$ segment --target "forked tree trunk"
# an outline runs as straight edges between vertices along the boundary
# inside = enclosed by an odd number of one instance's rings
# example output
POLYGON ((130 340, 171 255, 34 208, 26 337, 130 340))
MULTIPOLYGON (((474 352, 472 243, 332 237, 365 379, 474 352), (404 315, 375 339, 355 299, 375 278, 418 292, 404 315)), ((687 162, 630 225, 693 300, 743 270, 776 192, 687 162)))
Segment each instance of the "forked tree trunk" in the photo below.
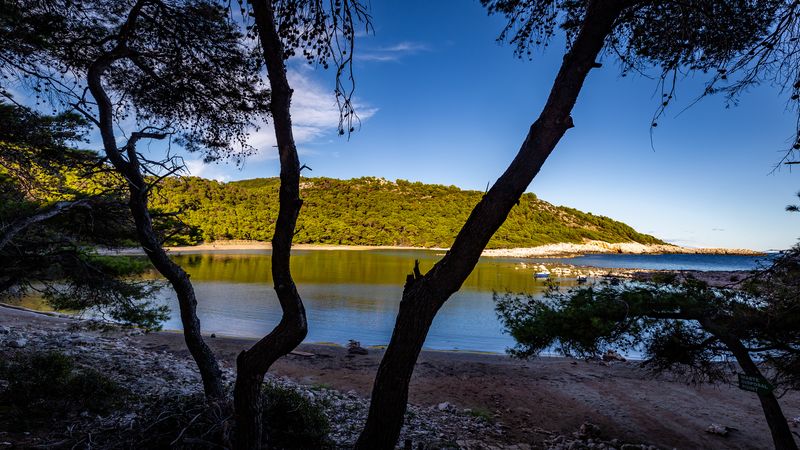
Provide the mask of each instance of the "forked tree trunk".
MULTIPOLYGON (((136 141, 141 137, 164 138, 159 135, 142 136, 134 135, 122 151, 127 151, 128 157, 127 162, 121 155, 113 130, 112 104, 102 85, 102 76, 108 66, 121 56, 112 51, 98 59, 89 69, 87 77, 89 89, 97 104, 98 112, 98 122, 105 153, 115 168, 127 181, 130 195, 129 200, 129 207, 136 226, 139 243, 154 266, 171 284, 177 295, 185 342, 198 367, 203 383, 205 395, 210 400, 216 400, 223 397, 222 374, 214 354, 205 342, 201 334, 200 323, 196 313, 196 296, 188 274, 168 257, 154 229, 148 207, 148 186, 141 172, 135 149, 136 141)), ((138 2, 131 12, 126 27, 132 27, 142 3, 138 2)))
POLYGON ((407 403, 409 383, 414 367, 430 326, 437 312, 450 296, 459 289, 478 261, 481 253, 542 166, 546 159, 567 130, 573 126, 570 114, 585 80, 623 8, 633 3, 625 0, 596 0, 589 3, 582 27, 570 50, 565 56, 545 106, 538 119, 533 123, 525 140, 516 157, 504 173, 476 206, 456 238, 450 251, 424 276, 412 275, 407 280, 391 340, 379 367, 373 388, 370 408, 366 425, 356 445, 359 450, 393 449, 399 436, 407 403))
MULTIPOLYGON (((770 430, 776 450, 797 450, 798 447, 785 416, 775 395, 771 392, 759 392, 757 394, 770 430)), ((747 349, 737 337, 728 335, 720 328, 706 322, 703 327, 716 335, 733 354, 742 370, 747 375, 764 379, 762 373, 751 357, 747 349)))
POLYGON ((277 31, 271 0, 250 0, 270 81, 271 93, 271 110, 278 148, 281 168, 280 174, 279 211, 272 243, 272 273, 275 291, 282 309, 282 318, 276 328, 237 358, 237 377, 234 392, 234 401, 236 425, 235 446, 240 449, 259 449, 264 441, 261 419, 261 387, 265 374, 277 359, 289 353, 301 343, 307 334, 307 324, 305 310, 290 272, 290 254, 297 218, 302 204, 299 187, 301 169, 292 131, 290 109, 292 91, 288 83, 283 55, 283 46, 277 31))

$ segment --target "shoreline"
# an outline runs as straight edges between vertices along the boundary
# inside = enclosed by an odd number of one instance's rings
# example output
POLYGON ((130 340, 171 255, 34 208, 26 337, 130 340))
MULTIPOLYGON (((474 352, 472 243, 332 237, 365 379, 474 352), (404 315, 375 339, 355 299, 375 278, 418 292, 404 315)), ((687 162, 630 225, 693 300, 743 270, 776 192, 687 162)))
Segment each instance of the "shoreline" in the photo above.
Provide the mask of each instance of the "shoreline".
MULTIPOLYGON (((485 249, 481 256, 511 258, 572 257, 589 254, 617 254, 640 255, 678 254, 736 255, 741 256, 762 256, 768 253, 742 248, 691 248, 668 244, 643 244, 634 242, 618 243, 609 243, 601 241, 588 241, 582 244, 570 243, 549 244, 533 247, 494 249, 485 249)), ((176 254, 212 251, 270 251, 272 246, 269 242, 251 241, 217 241, 190 246, 177 246, 165 247, 168 251, 176 254)), ((450 248, 434 247, 391 246, 311 244, 294 244, 291 249, 302 251, 363 251, 386 250, 413 250, 448 251, 450 248)), ((139 248, 127 248, 125 249, 109 249, 99 252, 110 255, 139 255, 145 253, 139 248)))
MULTIPOLYGON (((86 318, 59 311, 48 311, 35 309, 3 302, 0 302, 0 316, 3 310, 12 310, 27 314, 42 316, 49 318, 60 319, 80 322, 81 321, 97 322, 112 327, 120 327, 119 324, 98 319, 86 318)), ((459 349, 441 349, 422 347, 424 352, 438 353, 497 356, 509 356, 505 353, 485 350, 459 349)), ((257 336, 250 336, 222 333, 209 333, 203 332, 202 336, 206 339, 211 339, 237 341, 248 341, 254 343, 261 337, 257 336)), ((344 351, 348 350, 346 344, 329 341, 303 341, 301 345, 306 346, 335 348, 344 351)), ((178 329, 161 329, 150 333, 161 333, 182 336, 184 330, 178 329)), ((368 345, 363 347, 371 351, 382 351, 386 349, 388 344, 368 345)), ((541 358, 565 358, 558 355, 542 354, 541 358)))

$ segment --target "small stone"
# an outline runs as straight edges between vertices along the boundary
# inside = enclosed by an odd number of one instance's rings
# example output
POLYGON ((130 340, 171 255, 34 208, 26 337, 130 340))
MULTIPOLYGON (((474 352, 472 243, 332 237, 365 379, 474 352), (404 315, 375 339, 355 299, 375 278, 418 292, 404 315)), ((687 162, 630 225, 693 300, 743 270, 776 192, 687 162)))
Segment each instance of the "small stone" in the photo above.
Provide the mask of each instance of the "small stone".
POLYGON ((705 431, 708 433, 723 436, 727 436, 730 430, 730 428, 726 426, 712 423, 705 431))
POLYGON ((602 356, 603 361, 609 362, 613 361, 617 361, 624 362, 626 361, 626 358, 625 358, 617 352, 613 350, 607 350, 602 356))
POLYGON ((209 336, 212 338, 216 338, 216 335, 217 334, 213 333, 209 336))
POLYGON ((9 327, 4 326, 0 326, 0 335, 2 335, 9 334, 11 331, 9 327))
POLYGON ((349 347, 348 350, 348 354, 353 355, 366 355, 368 354, 368 350, 362 347, 358 346, 353 346, 355 347, 349 347))
POLYGON ((586 439, 598 436, 600 433, 600 429, 598 426, 588 422, 584 422, 581 426, 576 434, 577 438, 586 439))
POLYGON ((438 403, 437 408, 438 410, 443 411, 450 409, 451 406, 449 402, 443 402, 439 404, 438 403))
POLYGON ((27 345, 28 341, 27 339, 23 338, 17 338, 19 339, 14 339, 7 342, 7 346, 13 348, 23 348, 27 345))

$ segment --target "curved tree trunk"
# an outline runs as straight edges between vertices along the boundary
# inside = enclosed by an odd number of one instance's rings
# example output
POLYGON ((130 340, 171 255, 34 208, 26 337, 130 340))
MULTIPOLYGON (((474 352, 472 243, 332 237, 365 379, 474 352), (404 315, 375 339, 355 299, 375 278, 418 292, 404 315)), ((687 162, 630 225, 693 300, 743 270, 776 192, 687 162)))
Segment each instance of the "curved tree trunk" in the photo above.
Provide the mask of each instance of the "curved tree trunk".
POLYGON ((399 436, 406 408, 410 378, 430 326, 437 312, 450 296, 459 289, 478 261, 481 253, 542 166, 546 159, 567 130, 573 126, 570 114, 589 71, 596 65, 595 61, 622 10, 631 3, 621 0, 596 0, 589 3, 581 31, 566 56, 555 80, 546 104, 538 119, 533 124, 518 154, 504 173, 476 206, 456 238, 450 251, 424 276, 410 276, 405 286, 399 312, 389 345, 379 367, 373 388, 369 414, 365 427, 355 447, 361 450, 393 449, 399 436))
POLYGON ((241 449, 257 449, 262 446, 263 440, 261 417, 261 387, 265 374, 277 359, 289 353, 301 343, 307 334, 307 324, 304 306, 292 278, 290 268, 290 252, 298 215, 302 205, 299 186, 301 168, 292 131, 290 108, 292 92, 287 79, 283 55, 283 45, 277 32, 271 0, 251 0, 255 20, 271 86, 271 110, 278 148, 281 167, 280 176, 279 211, 272 243, 272 273, 274 286, 283 314, 280 322, 273 331, 237 357, 237 377, 234 392, 234 403, 236 424, 235 447, 241 449))
POLYGON ((222 374, 217 361, 212 351, 202 337, 199 318, 196 313, 197 300, 189 275, 177 264, 170 259, 153 228, 151 218, 147 204, 147 185, 135 185, 129 181, 129 189, 130 195, 129 206, 135 221, 138 240, 149 259, 157 270, 170 282, 177 296, 185 341, 188 349, 198 366, 203 384, 206 397, 213 400, 223 398, 225 394, 222 384, 222 374))
MULTIPOLYGON (((87 77, 89 89, 97 104, 99 118, 97 122, 101 135, 105 153, 119 174, 126 178, 130 194, 129 207, 136 225, 138 241, 154 266, 171 284, 177 295, 180 311, 184 337, 187 346, 198 367, 203 382, 206 398, 215 400, 223 397, 222 376, 217 360, 201 335, 199 319, 196 314, 196 296, 188 274, 179 266, 169 259, 152 225, 152 221, 147 204, 149 188, 141 172, 135 148, 137 141, 142 138, 164 139, 164 134, 133 133, 125 147, 118 148, 113 129, 112 104, 102 85, 102 77, 107 67, 117 59, 124 56, 124 52, 120 46, 101 57, 91 65, 87 77), (123 158, 122 152, 127 152, 127 160, 123 158)), ((140 0, 132 9, 121 33, 130 33, 142 4, 140 0)))
MULTIPOLYGON (((790 429, 786 418, 774 393, 770 392, 757 393, 774 442, 776 450, 797 450, 798 446, 790 429)), ((724 330, 705 319, 704 328, 718 337, 733 354, 742 370, 747 375, 760 378, 764 378, 760 370, 751 357, 747 349, 739 339, 724 332, 724 330)))

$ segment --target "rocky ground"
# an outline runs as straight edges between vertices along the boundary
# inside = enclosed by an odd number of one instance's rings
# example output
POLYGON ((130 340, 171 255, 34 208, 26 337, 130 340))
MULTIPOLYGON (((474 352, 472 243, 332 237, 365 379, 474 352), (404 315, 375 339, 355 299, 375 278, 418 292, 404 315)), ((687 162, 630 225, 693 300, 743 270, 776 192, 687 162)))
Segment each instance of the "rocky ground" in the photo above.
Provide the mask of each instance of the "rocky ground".
POLYGON ((570 281, 579 278, 583 278, 589 282, 610 281, 614 278, 625 279, 632 279, 642 281, 650 281, 655 277, 667 275, 675 275, 678 280, 692 278, 703 281, 714 287, 727 288, 735 288, 744 280, 748 279, 753 274, 748 271, 710 271, 688 270, 677 271, 671 270, 653 270, 618 268, 602 268, 579 266, 560 263, 517 263, 514 267, 523 270, 528 270, 532 269, 537 272, 548 273, 556 281, 570 281))
MULTIPOLYGON (((531 361, 515 361, 505 356, 446 352, 422 352, 412 381, 409 412, 400 442, 400 449, 408 442, 414 448, 511 449, 547 448, 552 449, 728 448, 754 449, 769 448, 772 442, 756 397, 731 386, 689 386, 679 380, 648 377, 634 362, 612 361, 579 361, 562 358, 544 358, 531 361), (705 431, 713 424, 733 430, 725 438, 705 431)), ((172 400, 198 398, 200 380, 178 333, 163 332, 144 334, 136 330, 109 329, 73 319, 0 307, 0 358, 9 358, 19 351, 56 350, 72 356, 79 364, 98 369, 134 393, 137 400, 108 416, 82 416, 80 423, 57 422, 48 433, 14 434, 0 430, 0 448, 59 448, 59 443, 80 435, 77 448, 89 448, 81 429, 124 430, 141 427, 164 413, 158 410, 172 400)), ((332 426, 331 437, 338 448, 347 448, 354 442, 366 415, 370 386, 383 351, 367 348, 366 354, 351 354, 346 348, 320 345, 302 345, 299 352, 276 362, 268 381, 299 391, 302 395, 321 404, 332 426)), ((224 367, 228 383, 233 379, 232 367, 238 352, 252 344, 251 340, 217 337, 208 340, 224 367)), ((800 416, 800 396, 791 393, 780 400, 788 417, 800 416)), ((183 442, 176 435, 176 446, 183 442)))
MULTIPOLYGON (((187 397, 201 394, 201 381, 191 362, 165 351, 142 350, 132 338, 142 333, 137 330, 110 329, 92 322, 69 321, 49 327, 18 325, 0 327, 0 354, 10 359, 15 352, 34 351, 57 351, 72 357, 79 366, 90 367, 101 372, 139 396, 156 396, 187 397)), ((500 426, 470 415, 468 411, 459 410, 448 403, 442 403, 431 408, 410 406, 401 435, 401 442, 423 443, 429 446, 463 442, 470 444, 461 448, 485 448, 504 432, 500 426)), ((322 405, 331 425, 330 437, 339 447, 348 447, 354 443, 365 419, 369 403, 354 391, 342 392, 321 385, 311 386, 298 384, 287 377, 269 376, 266 382, 298 391, 307 398, 322 405)), ((141 411, 137 404, 133 404, 107 417, 97 417, 97 428, 115 424, 122 428, 129 427, 144 414, 152 415, 153 411, 141 411)), ((224 368, 224 376, 230 383, 235 375, 231 368, 224 368)), ((0 437, 0 446, 14 444, 0 437)))
MULTIPOLYGON (((75 444, 69 437, 81 435, 75 427, 100 430, 115 428, 122 430, 135 427, 137 423, 151 421, 158 411, 152 411, 152 398, 190 398, 201 396, 201 383, 192 361, 164 350, 142 349, 141 341, 145 334, 138 330, 124 329, 90 321, 82 321, 55 315, 46 316, 16 309, 0 308, 0 357, 11 359, 19 352, 56 351, 69 356, 80 366, 98 370, 143 400, 126 403, 124 408, 105 416, 92 417, 83 413, 81 423, 60 423, 64 430, 52 429, 45 433, 11 433, 0 430, 0 448, 57 448, 66 443, 75 444)), ((409 405, 400 440, 401 445, 428 449, 441 448, 522 450, 531 448, 530 444, 523 442, 510 442, 504 425, 466 409, 458 408, 447 401, 429 406, 409 405)), ((337 448, 348 448, 354 443, 365 420, 369 401, 354 390, 343 392, 322 384, 301 384, 285 376, 268 375, 266 382, 300 392, 303 396, 321 406, 331 425, 330 438, 337 448)), ((595 427, 587 425, 573 435, 561 436, 548 432, 548 448, 623 448, 620 441, 602 441, 595 427)), ((224 367, 224 377, 230 383, 235 375, 230 367, 224 367)), ((92 447, 88 442, 78 439, 79 447, 92 447)), ((644 449, 649 447, 626 445, 626 449, 644 449)), ((0 378, 0 391, 8 384, 0 378)))

